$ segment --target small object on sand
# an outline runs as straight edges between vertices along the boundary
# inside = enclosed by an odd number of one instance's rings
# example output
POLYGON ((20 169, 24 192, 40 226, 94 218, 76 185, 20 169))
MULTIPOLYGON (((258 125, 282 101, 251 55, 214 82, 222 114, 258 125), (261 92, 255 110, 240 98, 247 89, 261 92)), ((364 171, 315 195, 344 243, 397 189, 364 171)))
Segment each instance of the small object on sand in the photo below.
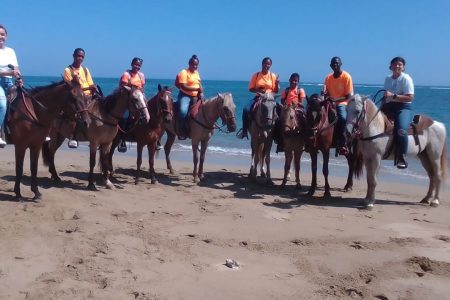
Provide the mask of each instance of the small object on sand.
POLYGON ((240 268, 240 264, 236 260, 230 259, 226 259, 225 265, 230 268, 233 269, 238 269, 240 268))

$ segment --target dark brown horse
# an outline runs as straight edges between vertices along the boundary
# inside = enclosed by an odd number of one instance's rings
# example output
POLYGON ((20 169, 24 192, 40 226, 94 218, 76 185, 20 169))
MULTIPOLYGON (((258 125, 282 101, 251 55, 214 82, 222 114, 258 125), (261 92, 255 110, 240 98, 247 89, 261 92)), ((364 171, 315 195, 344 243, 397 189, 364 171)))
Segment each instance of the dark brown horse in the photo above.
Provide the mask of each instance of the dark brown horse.
MULTIPOLYGON (((236 130, 236 126, 235 111, 236 107, 231 93, 223 93, 202 102, 195 117, 191 116, 189 120, 190 133, 190 137, 192 141, 192 146, 194 167, 193 174, 195 184, 204 179, 203 166, 209 141, 214 133, 214 129, 220 128, 215 124, 220 117, 223 124, 226 124, 228 132, 232 132, 236 130), (198 155, 198 150, 201 143, 200 156, 200 161, 198 155)), ((170 159, 170 154, 171 148, 175 140, 176 134, 174 121, 171 125, 166 127, 167 136, 167 140, 164 147, 166 158, 167 167, 172 175, 174 173, 170 159)))
MULTIPOLYGON (((135 183, 138 184, 140 176, 140 169, 142 162, 142 157, 143 147, 147 145, 149 161, 149 173, 152 184, 156 183, 156 173, 154 169, 154 163, 157 143, 165 131, 165 125, 169 125, 172 121, 173 115, 173 101, 171 88, 158 86, 158 93, 150 99, 147 103, 148 110, 150 115, 150 121, 146 124, 137 124, 129 129, 125 134, 125 140, 137 143, 137 173, 135 183)), ((120 144, 120 134, 118 134, 114 140, 109 155, 109 162, 110 172, 113 173, 113 166, 112 159, 115 148, 120 144)))
POLYGON ((305 126, 306 118, 303 106, 297 105, 285 105, 281 110, 280 122, 285 156, 284 175, 281 187, 282 189, 286 184, 292 161, 294 160, 296 184, 296 189, 301 189, 300 179, 299 175, 300 171, 300 161, 304 146, 305 140, 305 126))
POLYGON ((39 155, 44 141, 50 130, 53 121, 63 110, 67 116, 77 115, 87 126, 90 120, 86 110, 87 101, 80 85, 76 79, 70 84, 64 82, 64 81, 41 87, 37 87, 30 90, 26 90, 21 87, 17 87, 17 96, 14 101, 10 104, 10 109, 8 117, 8 125, 10 140, 15 146, 16 175, 14 191, 17 198, 21 199, 20 184, 23 174, 23 164, 26 148, 30 148, 31 191, 35 193, 33 199, 38 200, 42 196, 38 189, 36 175, 37 177, 38 163, 39 155))
MULTIPOLYGON (((337 121, 337 116, 333 104, 330 100, 326 100, 317 94, 313 94, 308 99, 308 106, 306 118, 306 129, 308 137, 306 144, 306 150, 310 153, 311 159, 312 180, 309 195, 313 195, 317 187, 317 157, 319 149, 322 153, 323 159, 323 166, 322 171, 325 181, 325 191, 324 196, 331 196, 328 178, 329 171, 328 166, 329 163, 330 149, 335 147, 333 143, 333 137, 335 130, 335 124, 337 121), (334 116, 334 120, 330 119, 334 116)), ((351 151, 346 157, 349 167, 349 171, 346 184, 344 188, 345 192, 351 190, 353 185, 353 155, 351 151)))
MULTIPOLYGON (((96 190, 93 175, 93 170, 95 166, 97 148, 100 152, 100 163, 103 179, 107 188, 114 189, 114 185, 110 182, 108 174, 109 168, 108 156, 112 142, 118 131, 118 122, 122 117, 125 111, 129 109, 132 114, 139 114, 141 120, 149 121, 149 115, 146 106, 145 96, 141 90, 124 86, 115 90, 112 94, 101 100, 92 101, 89 105, 88 110, 92 121, 86 130, 75 132, 76 136, 79 141, 89 141, 90 155, 90 159, 89 164, 90 168, 88 182, 89 180, 88 189, 96 190)), ((56 170, 54 161, 55 153, 65 139, 73 136, 75 128, 74 122, 60 118, 54 123, 50 133, 51 141, 44 144, 43 151, 44 164, 48 165, 52 178, 56 181, 61 181, 56 170)))

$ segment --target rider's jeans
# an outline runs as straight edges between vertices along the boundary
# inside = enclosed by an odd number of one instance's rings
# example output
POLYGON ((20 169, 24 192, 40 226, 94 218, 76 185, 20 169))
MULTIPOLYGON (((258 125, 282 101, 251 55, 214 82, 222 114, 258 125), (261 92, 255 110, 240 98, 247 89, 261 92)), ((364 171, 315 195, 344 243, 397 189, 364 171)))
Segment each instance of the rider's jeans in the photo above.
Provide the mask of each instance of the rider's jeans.
POLYGON ((386 110, 390 111, 393 115, 394 121, 394 131, 398 140, 400 148, 402 154, 406 154, 408 149, 408 135, 407 131, 410 125, 412 118, 412 110, 411 103, 391 102, 386 104, 386 110))
POLYGON ((13 84, 12 78, 4 77, 0 77, 0 128, 4 127, 3 126, 7 108, 7 100, 6 96, 8 90, 13 84))
POLYGON ((346 109, 346 105, 336 105, 336 110, 338 119, 337 122, 336 126, 337 134, 337 139, 338 137, 337 143, 339 147, 347 145, 346 144, 346 139, 345 130, 347 114, 346 109))

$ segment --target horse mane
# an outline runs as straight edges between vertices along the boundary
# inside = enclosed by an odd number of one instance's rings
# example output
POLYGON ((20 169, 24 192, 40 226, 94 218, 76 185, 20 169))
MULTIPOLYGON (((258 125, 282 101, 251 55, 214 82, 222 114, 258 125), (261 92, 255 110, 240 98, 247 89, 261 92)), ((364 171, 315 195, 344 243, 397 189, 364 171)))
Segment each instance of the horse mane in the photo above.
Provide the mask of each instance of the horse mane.
POLYGON ((115 89, 111 94, 105 97, 101 103, 102 103, 105 110, 108 111, 115 107, 116 103, 117 103, 118 95, 121 91, 121 87, 115 89))
POLYGON ((42 91, 46 90, 51 89, 62 84, 65 84, 65 82, 66 81, 62 80, 58 82, 52 82, 50 85, 42 86, 35 87, 30 89, 29 92, 32 95, 34 95, 42 91))
POLYGON ((355 95, 355 97, 359 96, 360 97, 367 103, 366 110, 367 117, 368 117, 371 122, 371 125, 375 126, 378 129, 384 131, 386 127, 386 118, 384 114, 380 111, 378 111, 378 109, 373 101, 367 96, 365 96, 355 95))

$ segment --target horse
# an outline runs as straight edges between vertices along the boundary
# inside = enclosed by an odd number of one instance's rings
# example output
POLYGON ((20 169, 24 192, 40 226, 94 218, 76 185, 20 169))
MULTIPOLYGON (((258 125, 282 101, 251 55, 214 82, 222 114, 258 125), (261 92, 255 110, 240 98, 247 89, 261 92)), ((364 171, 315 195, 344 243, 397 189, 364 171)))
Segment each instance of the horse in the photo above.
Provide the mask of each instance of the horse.
MULTIPOLYGON (((162 87, 158 84, 158 93, 150 99, 147 103, 148 110, 150 115, 150 121, 146 124, 138 124, 134 126, 125 133, 125 139, 128 141, 133 141, 137 142, 137 172, 135 180, 135 184, 138 184, 140 175, 140 169, 142 162, 142 152, 145 145, 147 146, 149 159, 149 173, 152 185, 153 184, 157 183, 156 177, 156 173, 154 169, 154 162, 157 143, 165 131, 165 125, 171 124, 173 117, 173 103, 172 92, 169 87, 162 87)), ((120 144, 120 134, 118 134, 114 140, 109 155, 109 164, 110 172, 113 173, 113 168, 112 159, 115 148, 120 144)))
POLYGON ((294 159, 296 185, 296 189, 300 190, 301 187, 299 175, 300 169, 300 161, 304 146, 305 140, 304 134, 306 118, 303 106, 297 105, 286 105, 281 108, 280 123, 281 131, 284 147, 285 159, 283 180, 281 184, 281 188, 285 187, 288 177, 292 160, 294 159))
POLYGON ((88 189, 93 190, 97 190, 94 183, 93 174, 93 170, 95 166, 97 149, 99 148, 100 152, 100 165, 103 179, 107 188, 111 189, 115 188, 109 179, 109 170, 108 155, 112 142, 118 131, 118 123, 127 109, 133 114, 138 114, 141 121, 149 122, 149 117, 144 94, 140 89, 131 88, 126 86, 122 86, 114 91, 104 99, 93 101, 89 104, 88 109, 92 122, 84 131, 74 129, 76 125, 72 122, 59 118, 53 124, 50 134, 51 141, 44 143, 42 155, 44 160, 44 164, 49 166, 49 171, 53 180, 57 182, 61 181, 56 170, 54 161, 55 153, 65 139, 72 137, 75 132, 78 141, 89 141, 90 155, 90 169, 88 179, 88 189))
MULTIPOLYGON (((198 111, 193 117, 192 113, 189 118, 189 128, 193 154, 194 171, 193 169, 194 184, 204 179, 203 167, 205 156, 209 141, 212 137, 214 133, 214 129, 222 130, 216 123, 220 116, 222 123, 227 126, 228 133, 236 131, 236 122, 235 113, 236 107, 231 93, 220 93, 216 96, 205 100, 201 100, 197 103, 198 107, 198 111), (200 155, 200 163, 198 155, 199 144, 201 144, 200 155)), ((171 148, 175 140, 176 134, 175 118, 169 126, 166 126, 167 138, 164 148, 167 166, 171 174, 175 174, 171 164, 170 155, 171 148)))
POLYGON ((274 185, 271 178, 270 167, 270 153, 273 142, 273 138, 275 123, 278 119, 277 108, 277 104, 273 93, 265 93, 258 96, 251 112, 251 122, 249 127, 249 131, 251 138, 251 165, 249 175, 251 179, 256 180, 258 164, 260 164, 261 177, 266 178, 266 182, 270 185, 274 185), (266 173, 264 169, 264 161, 267 169, 266 173))
POLYGON ((37 175, 39 155, 41 151, 42 145, 51 128, 53 119, 57 117, 62 111, 71 116, 75 115, 86 126, 90 123, 90 119, 86 109, 86 100, 83 91, 79 82, 75 79, 70 84, 63 81, 44 86, 37 87, 27 90, 18 84, 15 89, 16 97, 10 104, 7 122, 8 136, 11 142, 15 147, 15 154, 16 174, 14 190, 17 199, 22 199, 20 188, 20 184, 23 174, 23 164, 26 148, 30 149, 31 190, 34 194, 33 201, 40 200, 42 197, 37 185, 37 175))
MULTIPOLYGON (((317 94, 313 94, 308 99, 308 105, 306 117, 306 129, 308 137, 306 141, 306 150, 310 153, 311 161, 311 170, 312 176, 311 185, 307 195, 313 196, 317 187, 317 160, 318 152, 321 151, 323 158, 323 163, 322 172, 325 180, 324 193, 324 197, 331 197, 330 186, 328 180, 329 170, 328 165, 329 163, 330 149, 334 147, 333 142, 333 138, 335 131, 335 124, 337 121, 337 116, 333 107, 333 103, 329 100, 322 97, 317 94), (329 119, 334 116, 334 120, 329 119)), ((353 178, 354 168, 353 163, 354 155, 351 150, 346 156, 349 169, 347 180, 344 190, 346 192, 352 189, 353 185, 353 178)))
MULTIPOLYGON (((349 102, 347 108, 347 117, 346 130, 349 139, 357 140, 358 144, 358 154, 355 172, 356 176, 360 175, 362 170, 362 162, 365 166, 367 175, 367 193, 364 202, 366 209, 372 209, 375 202, 375 190, 377 183, 376 175, 382 159, 393 159, 393 150, 387 158, 386 157, 394 139, 392 131, 388 129, 390 124, 383 112, 379 111, 373 102, 369 99, 360 95, 355 95, 349 102)), ((417 137, 409 136, 408 141, 408 155, 417 155, 429 178, 429 186, 427 194, 419 203, 428 204, 436 208, 439 204, 439 198, 440 186, 448 178, 448 149, 446 129, 444 124, 438 121, 430 120, 430 126, 423 129, 418 133, 417 137)))

